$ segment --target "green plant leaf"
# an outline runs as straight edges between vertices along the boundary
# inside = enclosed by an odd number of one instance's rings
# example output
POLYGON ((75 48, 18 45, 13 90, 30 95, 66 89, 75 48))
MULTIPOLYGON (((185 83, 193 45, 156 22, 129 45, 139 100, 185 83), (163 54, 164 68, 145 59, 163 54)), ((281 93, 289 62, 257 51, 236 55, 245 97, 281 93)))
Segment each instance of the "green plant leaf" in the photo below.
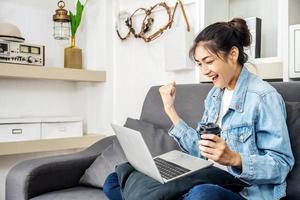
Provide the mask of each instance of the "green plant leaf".
POLYGON ((70 11, 69 10, 69 14, 71 21, 71 35, 74 36, 75 36, 76 30, 76 22, 75 15, 70 11))
POLYGON ((83 4, 81 4, 80 0, 77 1, 76 10, 76 24, 77 28, 79 27, 81 20, 84 7, 83 4))
POLYGON ((76 12, 75 16, 70 10, 69 12, 70 14, 69 15, 71 19, 71 33, 73 37, 74 37, 79 26, 81 21, 83 11, 84 7, 83 4, 81 4, 80 0, 77 0, 76 8, 76 12))

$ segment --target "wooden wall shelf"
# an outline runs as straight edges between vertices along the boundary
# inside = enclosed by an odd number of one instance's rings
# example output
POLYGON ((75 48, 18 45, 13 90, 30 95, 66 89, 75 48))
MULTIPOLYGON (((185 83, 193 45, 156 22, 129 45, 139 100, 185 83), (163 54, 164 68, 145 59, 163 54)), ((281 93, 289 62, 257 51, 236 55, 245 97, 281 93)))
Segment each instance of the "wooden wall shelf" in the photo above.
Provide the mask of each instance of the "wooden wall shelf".
POLYGON ((35 140, 27 141, 8 142, 4 142, 0 143, 0 156, 7 155, 19 154, 28 153, 44 152, 49 151, 55 151, 59 150, 74 149, 85 148, 93 144, 103 138, 107 136, 103 135, 95 134, 89 134, 81 137, 64 138, 52 139, 35 140))
POLYGON ((255 64, 253 65, 252 66, 248 64, 248 69, 255 74, 256 74, 260 77, 265 80, 283 79, 283 64, 282 60, 276 57, 271 57, 269 58, 262 58, 256 59, 251 63, 255 64))
POLYGON ((62 68, 52 67, 38 66, 24 65, 10 64, 0 63, 0 77, 11 78, 37 79, 60 80, 72 81, 93 82, 102 82, 106 81, 106 71, 97 71, 78 69, 62 68))

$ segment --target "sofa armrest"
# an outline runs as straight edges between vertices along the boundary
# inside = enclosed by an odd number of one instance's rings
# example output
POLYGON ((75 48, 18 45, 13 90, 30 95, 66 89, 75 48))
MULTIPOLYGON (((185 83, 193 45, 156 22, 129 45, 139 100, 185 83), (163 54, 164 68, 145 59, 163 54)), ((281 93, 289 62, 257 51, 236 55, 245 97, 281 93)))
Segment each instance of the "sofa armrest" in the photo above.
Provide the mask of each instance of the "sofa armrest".
POLYGON ((110 136, 99 141, 87 149, 80 152, 71 154, 47 157, 29 160, 24 161, 15 165, 9 172, 6 178, 6 200, 26 200, 47 192, 73 187, 78 185, 80 177, 82 176, 85 170, 89 167, 99 154, 111 144, 115 136, 110 136))

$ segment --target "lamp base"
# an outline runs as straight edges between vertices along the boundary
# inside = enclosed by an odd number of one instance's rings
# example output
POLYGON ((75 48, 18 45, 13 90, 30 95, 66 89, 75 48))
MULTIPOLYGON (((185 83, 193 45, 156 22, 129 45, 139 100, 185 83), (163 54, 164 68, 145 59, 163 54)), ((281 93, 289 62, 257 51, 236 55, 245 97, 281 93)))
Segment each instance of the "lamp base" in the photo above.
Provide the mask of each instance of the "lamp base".
POLYGON ((82 69, 82 49, 75 47, 69 47, 64 49, 64 67, 67 68, 82 69))

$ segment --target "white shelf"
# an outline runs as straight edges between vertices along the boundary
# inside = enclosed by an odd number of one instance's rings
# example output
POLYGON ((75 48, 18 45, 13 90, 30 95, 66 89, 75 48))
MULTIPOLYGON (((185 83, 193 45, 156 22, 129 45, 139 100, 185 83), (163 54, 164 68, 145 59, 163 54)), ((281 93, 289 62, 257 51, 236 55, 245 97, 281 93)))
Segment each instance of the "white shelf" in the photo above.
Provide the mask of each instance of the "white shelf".
POLYGON ((261 78, 265 80, 271 80, 278 79, 282 80, 283 78, 283 64, 281 60, 276 58, 264 58, 260 59, 255 59, 252 64, 246 64, 247 68, 253 73, 257 75, 261 78))
POLYGON ((62 68, 54 67, 37 66, 25 65, 10 64, 0 63, 0 77, 11 78, 37 79, 60 80, 71 81, 94 82, 104 82, 106 79, 106 71, 95 71, 79 69, 62 68))
POLYGON ((33 140, 29 141, 8 142, 4 142, 0 143, 0 156, 7 155, 19 154, 28 153, 44 152, 49 151, 53 151, 71 149, 75 149, 84 148, 88 147, 103 138, 107 136, 103 135, 97 134, 88 134, 81 137, 64 138, 54 139, 33 140))

